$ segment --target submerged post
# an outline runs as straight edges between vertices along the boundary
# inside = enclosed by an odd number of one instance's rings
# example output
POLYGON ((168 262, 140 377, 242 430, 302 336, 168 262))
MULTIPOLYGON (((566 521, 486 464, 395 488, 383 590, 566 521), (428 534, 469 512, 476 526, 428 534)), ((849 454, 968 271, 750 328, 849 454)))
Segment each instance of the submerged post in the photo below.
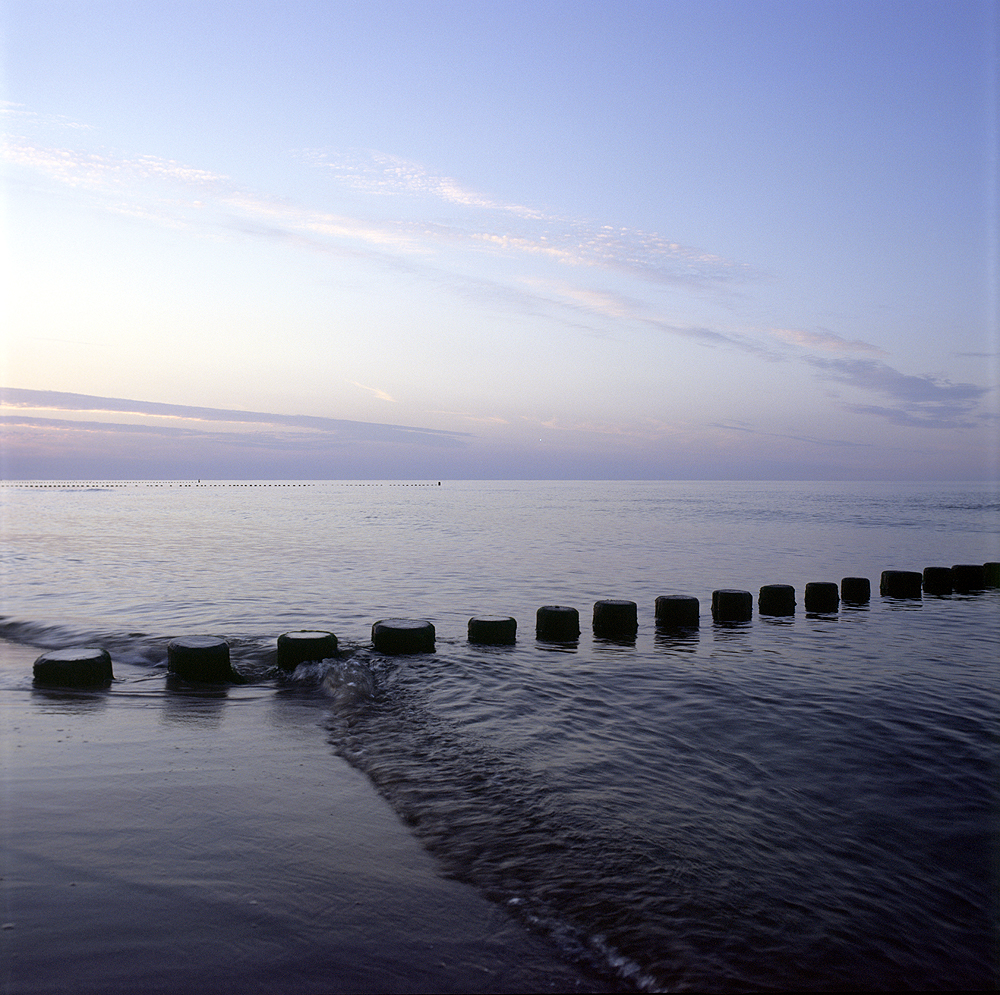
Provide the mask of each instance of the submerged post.
POLYGON ((886 597, 921 599, 922 577, 921 572, 891 570, 882 571, 880 585, 880 595, 886 597))
POLYGON ((37 658, 33 666, 34 683, 39 686, 54 687, 95 688, 108 687, 113 681, 112 661, 109 654, 105 649, 97 647, 73 647, 47 651, 37 658))
POLYGON ((804 596, 805 609, 809 612, 827 613, 837 611, 839 607, 839 593, 838 584, 831 582, 811 582, 806 584, 804 596))
POLYGON ((852 604, 864 604, 870 602, 871 590, 870 579, 863 577, 846 577, 842 579, 840 588, 841 598, 844 602, 852 604))
POLYGON ((277 666, 286 671, 294 671, 299 664, 306 662, 315 662, 338 657, 338 644, 336 636, 331 632, 320 630, 302 630, 283 633, 277 638, 277 666))
POLYGON ((953 589, 953 578, 952 569, 948 567, 927 567, 923 570, 922 579, 922 588, 924 592, 937 595, 951 594, 953 589))
POLYGON ((794 615, 796 602, 794 586, 785 584, 773 584, 760 587, 758 599, 758 611, 759 615, 782 616, 789 616, 794 615))
POLYGON ((657 597, 655 601, 655 622, 658 627, 667 628, 699 627, 700 604, 697 597, 682 595, 666 595, 657 597))
POLYGON ((593 613, 593 629, 595 636, 602 638, 634 639, 638 630, 637 611, 637 603, 628 600, 608 599, 595 602, 593 613))
POLYGON ((186 680, 210 683, 242 683, 242 677, 232 669, 230 659, 230 647, 225 639, 211 636, 189 636, 176 638, 168 643, 168 672, 186 680))
POLYGON ((485 615, 470 618, 468 625, 468 641, 473 644, 488 645, 513 645, 516 641, 516 633, 517 623, 513 617, 496 615, 485 615))
POLYGON ((579 613, 577 609, 565 606, 543 606, 536 611, 536 638, 543 641, 566 642, 578 640, 580 633, 579 613))
POLYGON ((372 627, 372 642, 376 650, 392 655, 426 652, 433 652, 435 648, 435 628, 430 621, 393 618, 375 622, 372 627))
POLYGON ((956 591, 967 593, 986 589, 986 574, 985 565, 975 564, 959 564, 952 567, 953 582, 956 591))
POLYGON ((752 620, 753 604, 753 598, 751 592, 737 589, 718 589, 713 592, 712 603, 712 611, 714 622, 743 622, 752 620))

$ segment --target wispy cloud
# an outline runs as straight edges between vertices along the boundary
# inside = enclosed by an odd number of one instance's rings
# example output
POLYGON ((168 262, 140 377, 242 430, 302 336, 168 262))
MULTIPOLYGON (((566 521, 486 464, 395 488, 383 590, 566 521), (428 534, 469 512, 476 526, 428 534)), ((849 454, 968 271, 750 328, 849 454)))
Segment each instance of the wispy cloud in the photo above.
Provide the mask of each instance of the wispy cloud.
POLYGON ((397 403, 396 399, 386 392, 380 389, 368 386, 355 381, 350 382, 355 386, 371 393, 376 397, 381 400, 392 403, 397 403))
POLYGON ((395 156, 373 151, 366 153, 348 153, 305 148, 296 154, 307 164, 326 170, 342 184, 358 191, 382 195, 429 195, 455 205, 507 212, 523 217, 540 219, 544 216, 541 212, 521 205, 502 203, 465 188, 452 178, 435 174, 420 165, 395 156))
MULTIPOLYGON (((373 196, 392 196, 408 204, 386 218, 377 210, 329 210, 246 189, 228 175, 174 160, 147 155, 127 155, 105 148, 45 142, 38 137, 40 117, 21 107, 8 108, 7 121, 23 134, 8 134, 0 153, 22 180, 43 178, 86 197, 107 212, 210 239, 248 238, 281 241, 316 252, 373 262, 397 272, 403 270, 449 286, 449 290, 493 304, 537 313, 564 324, 594 331, 595 323, 645 322, 668 334, 697 339, 707 344, 765 352, 748 338, 685 325, 661 314, 655 302, 658 286, 667 285, 702 292, 708 287, 722 293, 752 275, 749 267, 642 230, 557 216, 525 205, 498 200, 415 163, 381 153, 348 154, 310 149, 297 154, 302 163, 325 172, 336 186, 373 196), (546 261, 575 274, 548 284, 522 282, 525 269, 510 268, 509 276, 497 281, 475 260, 488 256, 514 262, 546 261), (635 300, 589 285, 623 275, 638 281, 635 300), (445 216, 430 208, 431 202, 448 206, 445 216)), ((333 193, 330 205, 346 207, 344 196, 333 193)))
POLYGON ((68 421, 70 413, 85 413, 136 416, 144 421, 130 428, 112 420, 94 422, 104 430, 190 431, 241 428, 245 431, 279 431, 322 436, 327 439, 379 442, 403 442, 437 446, 452 446, 469 437, 469 433, 302 415, 290 415, 181 405, 50 391, 0 387, 0 412, 9 424, 28 419, 43 419, 49 427, 80 425, 78 420, 68 421), (67 412, 67 419, 52 418, 49 412, 67 412))
MULTIPOLYGON (((458 215, 444 223, 419 217, 374 219, 304 206, 241 188, 229 176, 176 161, 146 155, 125 156, 103 149, 46 146, 22 137, 8 134, 0 154, 10 164, 88 196, 109 212, 208 238, 236 236, 285 240, 313 250, 372 259, 396 268, 405 258, 426 268, 441 266, 440 255, 444 250, 464 252, 470 261, 476 255, 538 257, 569 267, 625 273, 648 282, 692 287, 721 286, 747 278, 748 268, 638 230, 560 219, 471 193, 447 178, 432 175, 411 164, 401 164, 374 188, 434 197, 455 206, 458 215)), ((578 288, 573 304, 578 306, 587 295, 600 296, 601 292, 578 288)), ((616 318, 610 296, 605 293, 601 313, 616 318)), ((453 279, 477 281, 475 277, 452 270, 453 279)), ((362 175, 351 173, 358 184, 362 175)))
POLYGON ((556 417, 543 418, 522 416, 521 421, 527 424, 565 435, 577 435, 585 445, 599 436, 612 438, 622 443, 634 445, 658 444, 667 440, 674 442, 691 439, 699 436, 702 425, 684 421, 666 421, 650 417, 609 421, 597 421, 590 419, 568 419, 556 417))
POLYGON ((0 150, 0 156, 10 164, 90 195, 105 210, 168 227, 216 237, 237 234, 251 237, 280 238, 325 251, 333 249, 350 252, 363 245, 367 250, 418 253, 427 251, 426 238, 410 225, 366 220, 303 207, 241 188, 227 176, 154 156, 121 156, 106 150, 93 151, 42 146, 16 136, 7 136, 0 150))
MULTIPOLYGON (((722 285, 748 278, 749 267, 642 230, 550 215, 526 206, 501 202, 467 189, 456 181, 394 157, 374 152, 365 159, 312 150, 299 154, 303 162, 326 169, 333 180, 361 192, 440 200, 455 209, 454 216, 445 221, 416 216, 375 220, 298 205, 241 188, 231 177, 176 161, 148 155, 125 156, 105 148, 51 147, 21 135, 7 134, 1 152, 7 162, 71 188, 92 193, 109 210, 175 227, 266 235, 309 236, 329 242, 361 243, 380 249, 422 255, 446 247, 496 255, 539 256, 567 266, 606 268, 660 284, 722 285)), ((26 110, 22 124, 33 119, 26 110)))
POLYGON ((732 348, 772 359, 779 358, 763 344, 746 336, 725 333, 701 326, 681 325, 659 316, 657 308, 643 301, 607 290, 573 284, 566 281, 553 281, 534 277, 522 279, 522 284, 529 289, 527 293, 536 304, 553 305, 616 321, 629 321, 669 335, 697 341, 704 345, 732 348))
POLYGON ((731 282, 749 277, 751 268, 643 230, 554 215, 533 207, 502 202, 467 188, 451 177, 435 174, 418 164, 379 152, 355 153, 308 149, 297 153, 303 161, 326 172, 336 182, 356 191, 413 198, 434 198, 458 208, 467 209, 447 231, 450 236, 501 252, 541 255, 565 264, 580 266, 604 266, 655 281, 731 282))
POLYGON ((893 424, 908 427, 941 429, 972 428, 976 424, 968 416, 967 410, 963 407, 955 405, 938 404, 931 408, 927 406, 914 410, 903 407, 890 407, 875 405, 845 404, 843 408, 855 414, 880 418, 893 424))
POLYGON ((869 442, 860 442, 849 440, 824 438, 799 434, 766 432, 743 424, 736 424, 732 422, 709 422, 709 427, 720 429, 727 432, 737 432, 755 436, 783 439, 806 443, 815 446, 837 448, 871 448, 873 444, 869 442))
POLYGON ((61 115, 43 114, 29 108, 22 103, 7 101, 0 101, 0 120, 28 124, 35 128, 51 128, 72 129, 84 131, 93 130, 91 125, 74 121, 61 115))
POLYGON ((428 412, 437 415, 442 415, 476 423, 491 425, 505 425, 509 424, 508 419, 494 415, 482 416, 460 411, 440 410, 428 412))
MULTIPOLYGON (((312 209, 238 188, 226 175, 151 156, 125 157, 109 153, 45 147, 12 137, 3 148, 5 160, 79 191, 87 191, 109 212, 210 238, 244 237, 286 241, 314 251, 378 260, 384 267, 419 269, 450 285, 453 292, 497 305, 546 316, 565 325, 581 327, 580 317, 616 322, 633 320, 663 333, 760 354, 767 351, 753 340, 701 327, 684 326, 662 318, 644 301, 576 282, 514 275, 506 284, 464 272, 435 269, 434 256, 444 247, 459 245, 473 252, 536 254, 576 266, 637 269, 645 276, 654 271, 659 282, 703 279, 691 274, 704 263, 711 272, 714 257, 702 257, 636 232, 607 229, 595 234, 571 223, 560 232, 529 237, 405 219, 378 221, 312 209), (678 259, 681 267, 670 276, 667 260, 678 259)), ((414 187, 414 168, 394 181, 401 191, 414 187)), ((424 184, 440 195, 459 188, 430 181, 424 184)), ((492 205, 498 213, 517 214, 517 209, 508 205, 492 205)), ((464 205, 481 206, 479 198, 455 196, 464 205)))
POLYGON ((989 388, 967 383, 954 383, 928 375, 908 375, 876 360, 808 356, 803 359, 815 368, 823 378, 850 387, 879 394, 896 402, 894 407, 845 403, 845 408, 855 413, 876 416, 897 424, 928 428, 968 428, 977 424, 974 415, 978 402, 990 392, 989 388))
POLYGON ((696 326, 681 326, 661 319, 647 318, 643 321, 649 326, 664 333, 694 340, 709 346, 721 346, 733 348, 771 360, 776 360, 780 358, 765 346, 747 337, 727 334, 708 328, 696 326))
POLYGON ((523 277, 520 282, 534 295, 543 297, 549 301, 558 300, 603 317, 632 319, 642 310, 642 304, 638 301, 607 290, 600 290, 563 281, 548 280, 537 277, 523 277))
POLYGON ((769 332, 774 338, 816 351, 838 353, 868 353, 885 357, 886 352, 877 346, 862 340, 848 340, 827 329, 821 329, 817 331, 808 331, 797 329, 770 328, 769 332))
POLYGON ((96 189, 121 186, 141 180, 166 181, 201 188, 207 192, 217 192, 230 182, 228 177, 153 156, 121 157, 105 152, 87 152, 76 149, 43 147, 14 136, 8 136, 3 143, 3 156, 9 163, 30 168, 69 186, 96 189))

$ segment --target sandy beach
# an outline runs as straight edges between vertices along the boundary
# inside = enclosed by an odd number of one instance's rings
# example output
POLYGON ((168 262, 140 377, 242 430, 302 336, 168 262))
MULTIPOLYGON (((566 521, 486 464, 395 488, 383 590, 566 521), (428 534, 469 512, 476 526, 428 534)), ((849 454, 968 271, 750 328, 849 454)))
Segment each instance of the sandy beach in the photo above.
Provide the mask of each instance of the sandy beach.
POLYGON ((324 736, 322 706, 307 695, 285 695, 269 686, 165 690, 163 672, 115 664, 116 684, 106 692, 33 689, 30 669, 39 649, 3 642, 0 649, 3 844, 0 985, 5 995, 63 992, 514 992, 607 990, 466 885, 446 879, 364 777, 334 755, 324 736))

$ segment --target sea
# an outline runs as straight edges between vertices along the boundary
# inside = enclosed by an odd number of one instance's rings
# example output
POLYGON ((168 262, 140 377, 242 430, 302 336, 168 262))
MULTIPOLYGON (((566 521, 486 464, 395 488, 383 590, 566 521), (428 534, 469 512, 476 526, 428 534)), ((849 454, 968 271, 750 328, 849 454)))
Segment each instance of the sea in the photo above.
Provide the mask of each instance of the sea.
MULTIPOLYGON (((317 703, 313 718, 330 751, 364 774, 447 876, 467 883, 615 991, 978 990, 997 986, 1000 841, 1000 589, 905 599, 879 595, 881 572, 1000 560, 1000 494, 995 483, 392 481, 189 481, 9 481, 2 484, 1 638, 43 648, 99 644, 132 673, 165 677, 168 640, 185 634, 225 637, 236 669, 265 694, 294 692, 317 703), (389 657, 372 648, 371 626, 386 617, 429 620, 437 632, 434 652, 389 657), (277 636, 314 628, 336 633, 340 655, 286 674, 275 667, 277 636), (870 577, 872 600, 813 614, 802 603, 806 583, 870 577), (634 638, 598 638, 592 631, 594 604, 607 598, 635 601, 640 625, 634 638), (535 638, 536 611, 552 604, 579 609, 580 639, 551 643, 535 638), (658 630, 653 609, 658 595, 698 597, 700 625, 682 630, 658 630), (503 647, 469 644, 468 619, 483 614, 515 617, 517 642, 503 647), (714 623, 711 592, 736 588, 754 594, 751 621, 714 623), (768 618, 755 610, 760 586, 794 585, 795 615, 768 618)), ((8 679, 30 688, 31 674, 8 679)))

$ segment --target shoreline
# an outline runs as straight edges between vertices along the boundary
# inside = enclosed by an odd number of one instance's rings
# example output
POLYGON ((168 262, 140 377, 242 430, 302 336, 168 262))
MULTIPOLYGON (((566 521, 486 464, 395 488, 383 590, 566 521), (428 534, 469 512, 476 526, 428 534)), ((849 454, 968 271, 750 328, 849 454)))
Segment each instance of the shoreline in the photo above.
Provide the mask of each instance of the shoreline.
POLYGON ((446 879, 365 777, 332 752, 322 728, 324 705, 310 695, 282 694, 266 685, 165 692, 162 672, 115 663, 116 684, 108 691, 61 691, 31 687, 31 665, 42 650, 0 640, 0 708, 3 713, 3 906, 0 912, 0 988, 7 995, 62 991, 89 992, 511 992, 624 990, 563 959, 557 950, 465 884, 446 879))

